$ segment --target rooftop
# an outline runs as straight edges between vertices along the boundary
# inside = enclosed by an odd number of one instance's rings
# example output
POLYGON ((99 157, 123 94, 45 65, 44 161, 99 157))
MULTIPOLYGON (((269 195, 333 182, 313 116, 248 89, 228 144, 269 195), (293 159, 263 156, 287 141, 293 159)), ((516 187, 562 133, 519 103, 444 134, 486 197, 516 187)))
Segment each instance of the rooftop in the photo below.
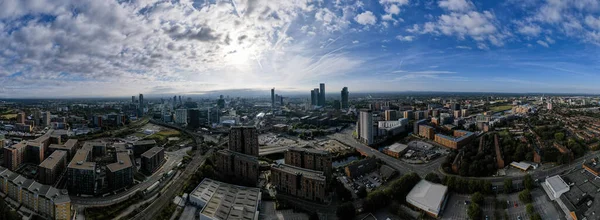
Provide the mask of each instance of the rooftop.
POLYGON ((18 143, 10 146, 6 146, 5 148, 13 150, 16 149, 20 149, 26 147, 27 145, 25 141, 22 141, 18 143))
POLYGON ((78 140, 76 139, 70 139, 68 140, 64 143, 64 144, 66 148, 70 149, 74 149, 78 142, 78 140))
POLYGON ((159 153, 159 152, 164 150, 164 148, 160 147, 154 147, 150 149, 142 154, 141 157, 151 158, 152 157, 159 153))
POLYGON ((132 167, 132 163, 128 154, 126 153, 124 153, 120 152, 122 153, 117 153, 116 156, 117 162, 110 164, 109 163, 106 167, 112 172, 115 172, 123 169, 132 167))
POLYGON ((470 137, 475 134, 473 132, 462 130, 455 130, 458 132, 462 132, 465 134, 459 137, 449 136, 441 134, 436 134, 436 136, 440 136, 441 138, 448 139, 455 142, 458 142, 470 137))
POLYGON ((402 152, 408 148, 408 146, 404 144, 399 143, 395 143, 390 146, 387 147, 386 146, 387 150, 398 153, 402 152))
POLYGON ((294 151, 307 152, 309 153, 325 155, 329 155, 329 152, 327 151, 319 150, 312 148, 294 147, 292 147, 287 150, 294 151))
POLYGON ((442 203, 447 192, 448 188, 444 185, 432 183, 426 180, 421 180, 418 184, 414 186, 407 196, 407 202, 419 208, 429 212, 434 213, 438 215, 441 209, 442 203))
POLYGON ((142 141, 137 141, 132 144, 134 145, 145 145, 156 144, 156 141, 154 140, 140 140, 142 141))
POLYGON ((546 179, 546 181, 552 189, 556 192, 560 192, 564 190, 569 188, 568 184, 558 175, 554 176, 553 176, 546 179))
POLYGON ((67 152, 58 150, 56 151, 55 151, 38 166, 49 169, 53 169, 57 165, 59 161, 64 160, 65 156, 66 158, 66 153, 67 152))
POLYGON ((205 178, 190 195, 191 197, 195 197, 207 204, 201 209, 201 214, 216 219, 246 219, 250 220, 255 218, 256 213, 258 210, 258 203, 261 194, 259 188, 246 187, 229 184, 205 178))
POLYGON ((85 149, 81 149, 76 152, 68 166, 68 168, 79 169, 94 170, 95 166, 95 162, 87 162, 87 158, 90 153, 90 151, 85 149))
POLYGON ((280 171, 293 174, 300 174, 304 177, 312 179, 325 181, 325 179, 324 172, 320 171, 316 171, 308 169, 301 168, 284 164, 275 164, 277 165, 272 165, 272 169, 280 170, 280 171))

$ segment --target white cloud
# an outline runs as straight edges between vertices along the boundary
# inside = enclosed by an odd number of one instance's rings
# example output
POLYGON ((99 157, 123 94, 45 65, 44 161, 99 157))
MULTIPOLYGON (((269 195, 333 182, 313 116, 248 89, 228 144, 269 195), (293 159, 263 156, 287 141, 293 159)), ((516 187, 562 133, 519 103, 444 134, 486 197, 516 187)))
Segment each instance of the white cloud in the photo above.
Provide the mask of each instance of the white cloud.
POLYGON ((397 35, 395 38, 398 40, 406 42, 410 42, 414 40, 415 37, 410 35, 407 36, 397 35))
POLYGON ((546 36, 545 40, 546 38, 546 42, 548 42, 550 44, 554 44, 555 42, 555 40, 547 36, 546 36))
POLYGON ((537 25, 533 25, 519 24, 518 31, 519 33, 530 36, 537 36, 540 34, 541 30, 541 28, 537 25))
POLYGON ((366 11, 356 16, 354 19, 357 23, 364 25, 372 25, 376 24, 377 20, 377 19, 373 14, 371 11, 366 11))
POLYGON ((537 41, 536 42, 536 43, 547 48, 549 47, 548 43, 544 42, 546 41, 539 40, 537 41))
POLYGON ((379 0, 379 3, 383 5, 384 4, 396 4, 400 6, 407 5, 409 4, 409 0, 379 0))
POLYGON ((322 8, 317 10, 315 14, 315 19, 323 23, 323 28, 329 32, 339 31, 345 29, 349 24, 350 23, 341 17, 338 17, 335 13, 326 8, 322 8))
POLYGON ((473 3, 467 0, 442 0, 438 2, 438 6, 447 10, 454 11, 462 12, 464 11, 468 11, 474 8, 474 7, 473 3))
POLYGON ((390 6, 385 8, 385 11, 390 14, 397 15, 400 13, 400 9, 397 5, 393 4, 391 5, 390 6))
POLYGON ((600 17, 597 18, 593 16, 589 15, 588 14, 585 18, 585 22, 587 26, 595 30, 600 30, 600 17))
POLYGON ((357 44, 361 41, 355 40, 351 42, 354 44, 357 44))
POLYGON ((456 46, 457 49, 462 49, 471 50, 472 48, 468 46, 456 46))

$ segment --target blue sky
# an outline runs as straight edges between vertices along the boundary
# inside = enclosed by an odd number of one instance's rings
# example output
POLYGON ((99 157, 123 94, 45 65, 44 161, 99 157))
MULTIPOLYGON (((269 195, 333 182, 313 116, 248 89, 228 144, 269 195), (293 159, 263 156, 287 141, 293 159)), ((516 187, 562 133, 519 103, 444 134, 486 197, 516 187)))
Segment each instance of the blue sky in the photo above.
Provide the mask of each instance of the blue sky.
POLYGON ((599 80, 600 0, 471 1, 467 0, 350 0, 318 1, 300 0, 273 1, 267 0, 185 1, 132 0, 128 1, 58 0, 53 1, 31 0, 7 0, 0 3, 0 44, 4 45, 0 52, 0 97, 54 97, 127 96, 139 93, 172 94, 199 94, 207 91, 233 89, 267 89, 275 86, 278 90, 307 91, 322 82, 327 83, 329 92, 337 92, 344 86, 348 86, 351 92, 400 91, 529 92, 562 93, 600 93, 600 87, 594 85, 599 80))

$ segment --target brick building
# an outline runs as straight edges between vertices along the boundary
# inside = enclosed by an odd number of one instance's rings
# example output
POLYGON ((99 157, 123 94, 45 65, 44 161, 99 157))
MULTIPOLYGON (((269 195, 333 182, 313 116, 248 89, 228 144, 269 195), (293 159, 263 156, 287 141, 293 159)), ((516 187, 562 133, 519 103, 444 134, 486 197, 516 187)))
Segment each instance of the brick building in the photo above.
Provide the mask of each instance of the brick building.
POLYGON ((160 147, 153 147, 153 148, 145 152, 141 155, 141 169, 147 173, 147 174, 151 174, 155 172, 162 164, 164 161, 164 148, 160 147))
POLYGON ((64 151, 55 151, 38 166, 38 181, 43 184, 52 185, 58 180, 62 173, 65 169, 67 165, 67 153, 64 151))
POLYGON ((259 167, 258 158, 254 156, 240 153, 228 150, 219 150, 216 155, 216 169, 220 175, 227 179, 232 179, 246 183, 246 185, 251 185, 253 186, 257 184, 259 173, 260 175, 259 167))
POLYGON ((303 168, 319 171, 323 171, 327 175, 331 174, 332 170, 332 159, 330 153, 326 151, 319 150, 307 148, 292 147, 288 149, 285 153, 285 164, 298 167, 303 168))
POLYGON ((433 127, 426 125, 419 125, 419 130, 418 128, 419 135, 428 139, 433 140, 434 140, 435 136, 435 131, 433 127))
POLYGON ((277 190, 279 192, 297 197, 303 199, 319 202, 324 202, 326 198, 326 178, 323 172, 311 170, 283 164, 271 166, 271 183, 277 190))
POLYGON ((436 142, 448 148, 455 149, 459 149, 463 146, 469 143, 475 136, 473 132, 466 131, 462 130, 455 130, 454 132, 454 136, 449 136, 441 134, 436 134, 435 137, 435 142, 436 142))
POLYGON ((238 127, 231 127, 229 134, 229 138, 228 149, 232 151, 244 154, 255 156, 259 156, 258 149, 258 133, 255 127, 242 126, 238 127))

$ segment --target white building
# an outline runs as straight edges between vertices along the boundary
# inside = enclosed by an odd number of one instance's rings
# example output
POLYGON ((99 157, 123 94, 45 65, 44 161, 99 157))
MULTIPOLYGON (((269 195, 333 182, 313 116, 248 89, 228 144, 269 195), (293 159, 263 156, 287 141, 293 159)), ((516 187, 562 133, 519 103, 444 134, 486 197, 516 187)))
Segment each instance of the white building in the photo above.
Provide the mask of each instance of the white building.
POLYGON ((200 220, 242 219, 258 220, 259 212, 258 210, 261 199, 261 194, 260 189, 251 187, 246 187, 224 183, 207 178, 205 178, 189 196, 189 202, 194 205, 202 208, 200 212, 200 220))
POLYGON ((178 124, 187 124, 187 109, 177 109, 175 112, 175 122, 178 124))
POLYGON ((437 218, 441 212, 445 204, 447 198, 448 188, 449 187, 439 184, 432 183, 426 180, 421 180, 418 184, 414 186, 407 196, 406 201, 413 206, 418 208, 426 212, 430 215, 437 218))
POLYGON ((405 131, 408 124, 408 119, 404 118, 401 119, 393 121, 379 121, 378 124, 378 136, 387 136, 385 135, 393 136, 401 133, 405 131))
POLYGON ((358 120, 357 131, 358 139, 364 143, 368 145, 373 144, 374 135, 373 132, 373 118, 372 111, 370 110, 365 110, 360 112, 359 121, 358 120))
POLYGON ((557 199, 563 194, 569 191, 570 190, 570 186, 558 175, 547 178, 544 183, 543 187, 546 192, 551 200, 555 200, 557 199))

